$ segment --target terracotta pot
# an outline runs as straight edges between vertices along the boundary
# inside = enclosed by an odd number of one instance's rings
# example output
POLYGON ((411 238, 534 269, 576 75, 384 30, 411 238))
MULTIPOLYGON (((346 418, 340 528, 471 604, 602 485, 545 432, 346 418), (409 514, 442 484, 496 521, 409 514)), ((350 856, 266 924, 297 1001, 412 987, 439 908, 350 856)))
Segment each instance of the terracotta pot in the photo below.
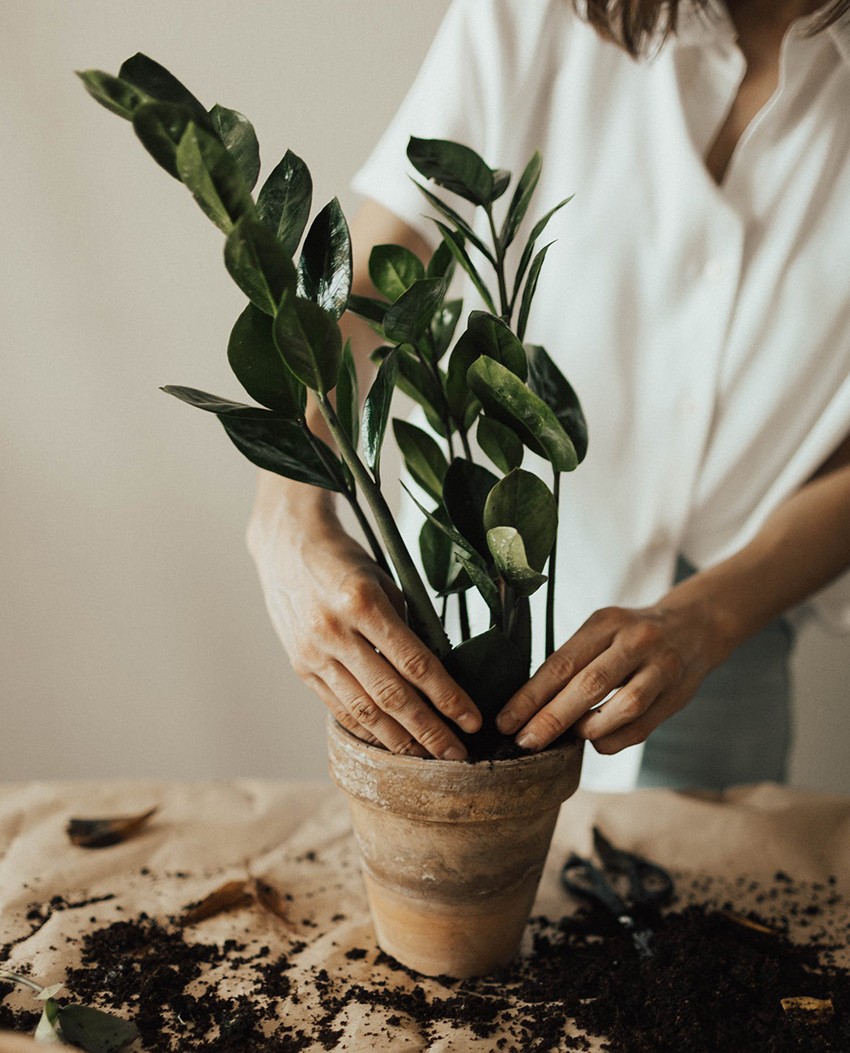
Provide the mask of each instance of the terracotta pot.
POLYGON ((331 776, 348 797, 366 887, 379 946, 403 964, 425 975, 463 978, 481 975, 507 964, 516 954, 534 899, 561 803, 577 789, 581 768, 582 744, 571 742, 554 749, 516 759, 472 764, 402 756, 366 744, 332 721, 327 725, 331 776))

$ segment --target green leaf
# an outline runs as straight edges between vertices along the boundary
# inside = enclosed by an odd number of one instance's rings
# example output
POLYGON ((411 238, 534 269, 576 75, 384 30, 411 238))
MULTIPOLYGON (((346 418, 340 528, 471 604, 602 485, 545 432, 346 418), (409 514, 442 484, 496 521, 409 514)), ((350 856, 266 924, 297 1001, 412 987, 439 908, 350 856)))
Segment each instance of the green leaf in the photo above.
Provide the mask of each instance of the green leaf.
POLYGON ((441 305, 446 293, 446 279, 435 279, 423 278, 416 281, 388 308, 384 317, 383 328, 387 339, 398 344, 405 343, 416 344, 429 328, 434 315, 441 305))
POLYGON ((261 408, 231 401, 194 388, 175 385, 165 385, 161 390, 192 406, 220 416, 232 416, 247 419, 264 419, 269 416, 269 411, 261 408))
POLYGON ((517 335, 522 340, 525 334, 530 309, 536 290, 541 269, 548 251, 554 242, 550 242, 537 253, 532 262, 522 296, 517 328, 517 335))
POLYGON ((347 309, 370 323, 373 329, 383 336, 383 321, 387 310, 390 305, 384 301, 368 297, 353 294, 349 296, 347 309))
POLYGON ((274 341, 272 319, 250 303, 240 315, 232 330, 228 345, 228 360, 235 375, 250 396, 263 405, 290 419, 300 419, 304 417, 306 402, 306 389, 283 362, 274 341))
POLYGON ((484 510, 489 493, 499 482, 498 478, 486 468, 463 458, 456 458, 448 468, 443 480, 443 502, 454 527, 467 540, 483 559, 489 560, 489 553, 484 522, 484 510))
POLYGON ((200 207, 225 234, 229 234, 236 222, 245 215, 253 217, 255 213, 254 204, 249 191, 233 160, 218 139, 191 122, 182 136, 176 152, 177 170, 180 178, 192 193, 200 207))
POLYGON ((297 282, 295 267, 272 232, 256 219, 246 216, 236 223, 227 238, 224 253, 225 264, 230 275, 255 306, 268 315, 275 315, 278 303, 286 289, 294 290, 297 282))
POLYGON ((448 463, 440 446, 434 438, 422 429, 404 420, 394 419, 393 424, 394 436, 407 468, 411 475, 426 492, 437 501, 442 501, 443 482, 448 468, 448 463))
POLYGON ((575 447, 578 463, 582 462, 586 454, 588 446, 588 428, 577 394, 543 347, 539 345, 528 345, 526 349, 529 363, 529 388, 550 407, 575 447))
POLYGON ((33 1036, 36 1042, 43 1044, 64 1044, 63 1040, 58 1031, 59 1019, 59 1005, 54 999, 50 998, 45 1001, 42 1013, 33 1036))
POLYGON ((476 437, 479 446, 490 459, 502 472, 507 473, 522 464, 524 448, 521 441, 512 429, 485 415, 479 417, 476 437))
POLYGON ((342 428, 355 451, 359 444, 359 426, 360 414, 359 387, 356 367, 353 356, 350 340, 347 340, 343 351, 340 370, 336 387, 336 411, 342 428))
POLYGON ((449 348, 453 339, 463 306, 463 300, 456 299, 444 303, 434 316, 431 323, 431 332, 433 347, 433 361, 438 362, 449 348))
POLYGON ((246 458, 259 467, 293 480, 333 491, 342 491, 344 487, 342 466, 332 451, 315 436, 310 440, 300 424, 282 418, 268 411, 257 411, 263 415, 248 416, 221 414, 219 419, 232 442, 246 458), (323 457, 316 453, 317 449, 322 451, 323 457))
POLYGON ((515 277, 514 285, 511 302, 515 303, 524 277, 533 255, 537 239, 548 224, 550 220, 561 208, 572 200, 573 194, 557 204, 538 221, 533 228, 522 253, 515 277))
POLYGON ((426 187, 414 180, 414 183, 429 203, 439 212, 472 244, 480 251, 491 264, 495 267, 495 259, 492 252, 477 234, 469 223, 456 211, 434 194, 426 187))
POLYGON ((140 89, 152 98, 159 101, 178 104, 192 110, 195 116, 195 123, 200 125, 209 132, 214 132, 211 120, 203 104, 172 74, 166 68, 140 52, 123 62, 119 72, 119 77, 140 89))
MULTIPOLYGON (((471 581, 458 557, 460 551, 448 535, 430 519, 426 518, 419 533, 419 544, 423 568, 430 585, 439 595, 444 596, 455 592, 464 591, 471 587, 471 581)), ((444 525, 448 525, 448 518, 444 508, 440 506, 430 515, 444 525)))
POLYGON ((362 424, 364 460, 378 482, 380 478, 380 456, 389 416, 398 370, 398 355, 394 349, 384 358, 364 403, 362 424))
POLYGON ((77 1004, 72 1004, 59 1007, 59 1023, 66 1042, 77 1046, 91 1053, 114 1053, 124 1048, 140 1036, 136 1025, 109 1013, 77 1004))
POLYGON ((352 271, 352 253, 349 229, 338 200, 334 198, 315 218, 306 237, 298 266, 299 294, 315 303, 339 319, 345 311, 351 289, 352 271))
POLYGON ((308 300, 301 299, 288 289, 284 293, 274 320, 273 329, 274 340, 285 363, 300 381, 312 390, 325 394, 335 386, 341 362, 342 342, 339 326, 333 316, 321 307, 308 300))
POLYGON ((176 104, 151 101, 139 107, 134 114, 132 120, 135 133, 142 144, 158 164, 176 179, 180 180, 176 157, 178 146, 187 129, 194 119, 193 112, 186 107, 176 104))
POLYGON ((427 140, 411 137, 407 149, 407 157, 420 174, 477 205, 485 205, 494 200, 494 173, 474 150, 464 145, 446 140, 431 139, 427 140))
POLYGON ((455 647, 443 662, 446 670, 470 696, 485 718, 493 718, 516 691, 527 682, 529 674, 529 665, 516 645, 496 626, 487 631, 455 647))
POLYGON ((90 96, 107 109, 129 121, 140 106, 152 101, 150 96, 138 88, 122 79, 102 71, 93 69, 76 72, 90 96))
POLYGON ((524 218, 538 183, 542 167, 542 157, 539 151, 535 151, 524 171, 517 186, 509 206, 499 237, 503 253, 512 242, 524 218))
POLYGON ((489 415, 512 428, 528 448, 549 460, 555 471, 572 471, 578 463, 575 447, 552 410, 508 369, 489 357, 483 356, 473 363, 468 372, 469 384, 489 415))
MULTIPOLYGON (((409 345, 399 345, 399 375, 396 384, 402 392, 421 406, 432 429, 440 436, 446 437, 444 418, 449 413, 441 383, 427 366, 421 362, 409 345)), ((379 349, 378 358, 382 357, 390 349, 379 349)))
POLYGON ((426 277, 444 277, 450 284, 455 268, 456 262, 454 256, 446 243, 442 240, 426 265, 426 277))
POLYGON ((526 381, 528 368, 525 350, 520 340, 502 319, 482 311, 472 311, 469 316, 466 333, 463 338, 474 342, 479 354, 487 355, 502 364, 522 380, 526 381))
POLYGON ((491 314, 496 314, 496 308, 492 296, 487 288, 465 249, 462 236, 449 228, 439 221, 435 221, 447 246, 456 260, 467 273, 491 314))
POLYGON ((425 267, 420 258, 408 249, 400 245, 377 245, 372 249, 369 260, 369 275, 376 289, 389 300, 394 302, 412 286, 414 282, 425 277, 425 267))
POLYGON ((548 580, 545 575, 536 571, 529 565, 522 537, 515 527, 494 527, 487 532, 487 541, 497 569, 504 580, 513 590, 517 596, 528 597, 538 590, 548 580))
POLYGON ((235 162, 248 188, 252 190, 257 181, 260 170, 259 145, 255 131, 250 121, 240 112, 215 104, 209 112, 210 119, 219 138, 235 162))
POLYGON ((511 176, 511 172, 504 169, 498 169, 493 171, 493 191, 491 199, 491 203, 501 197, 505 192, 510 184, 511 176))
POLYGON ((498 527, 509 527, 518 531, 521 536, 529 565, 536 571, 542 571, 548 558, 556 536, 558 513, 554 497, 544 482, 534 474, 518 468, 513 470, 494 487, 488 496, 483 515, 485 529, 489 532, 498 527))
POLYGON ((294 256, 308 221, 312 199, 312 180, 309 170, 301 158, 288 150, 270 174, 260 191, 257 201, 257 209, 261 221, 272 230, 289 256, 294 256))

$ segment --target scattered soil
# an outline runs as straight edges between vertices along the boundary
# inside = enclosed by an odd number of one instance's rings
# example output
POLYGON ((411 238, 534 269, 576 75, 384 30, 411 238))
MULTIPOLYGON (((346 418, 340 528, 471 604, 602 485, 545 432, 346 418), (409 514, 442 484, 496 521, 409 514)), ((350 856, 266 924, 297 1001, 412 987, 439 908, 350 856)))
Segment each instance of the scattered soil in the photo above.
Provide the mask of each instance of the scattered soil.
MULTIPOLYGON (((429 1042, 447 1033, 490 1041, 493 1053, 543 1053, 587 1050, 592 1035, 611 1053, 841 1053, 850 1050, 850 975, 829 943, 829 930, 847 923, 847 903, 835 892, 834 881, 798 883, 780 872, 767 887, 743 878, 733 881, 679 878, 680 904, 642 922, 652 926, 652 957, 640 958, 628 933, 609 917, 586 911, 555 921, 540 917, 531 921, 531 952, 503 974, 475 981, 426 980, 371 947, 342 948, 336 969, 307 965, 303 958, 322 933, 310 931, 309 939, 289 939, 284 952, 232 939, 219 943, 200 942, 201 933, 180 927, 178 917, 157 920, 144 913, 94 929, 79 940, 79 964, 64 978, 70 998, 133 1018, 148 1053, 298 1053, 304 1049, 353 1050, 344 1037, 350 1012, 366 1018, 357 1035, 379 1053, 384 1039, 401 1027, 429 1042), (831 999, 833 1017, 816 1023, 781 1009, 781 998, 831 999), (369 981, 352 982, 353 962, 363 962, 357 973, 369 981)), ((15 1010, 5 1001, 12 985, 0 982, 0 1027, 32 1031, 39 1013, 15 1010)))

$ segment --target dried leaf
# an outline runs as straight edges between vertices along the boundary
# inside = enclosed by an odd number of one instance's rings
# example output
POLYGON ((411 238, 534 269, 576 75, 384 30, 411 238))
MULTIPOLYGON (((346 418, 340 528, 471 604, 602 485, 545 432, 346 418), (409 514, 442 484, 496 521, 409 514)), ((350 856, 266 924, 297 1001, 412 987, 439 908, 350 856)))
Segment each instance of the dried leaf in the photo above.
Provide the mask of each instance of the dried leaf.
POLYGON ((745 916, 726 911, 721 911, 722 916, 735 924, 753 931, 764 935, 777 936, 781 934, 778 930, 753 920, 745 916))
POLYGON ((259 905, 282 921, 290 928, 295 928, 288 914, 288 909, 284 896, 276 889, 260 878, 255 878, 253 882, 253 889, 254 895, 259 905))
POLYGON ((44 1001, 51 999, 65 986, 62 982, 42 989, 39 993, 35 995, 36 999, 44 1001))
POLYGON ((785 1013, 797 1020, 809 1024, 824 1024, 829 1022, 834 1014, 834 1007, 831 999, 820 999, 808 996, 790 997, 781 999, 781 1005, 785 1013))
POLYGON ((247 905, 252 902, 253 897, 246 880, 234 880, 226 883, 208 895, 197 904, 186 909, 180 920, 182 925, 191 925, 224 912, 247 905))
POLYGON ((67 825, 66 831, 72 843, 81 847, 92 848, 106 847, 125 841, 142 828, 158 810, 157 805, 144 813, 134 816, 126 816, 92 819, 71 818, 67 825))

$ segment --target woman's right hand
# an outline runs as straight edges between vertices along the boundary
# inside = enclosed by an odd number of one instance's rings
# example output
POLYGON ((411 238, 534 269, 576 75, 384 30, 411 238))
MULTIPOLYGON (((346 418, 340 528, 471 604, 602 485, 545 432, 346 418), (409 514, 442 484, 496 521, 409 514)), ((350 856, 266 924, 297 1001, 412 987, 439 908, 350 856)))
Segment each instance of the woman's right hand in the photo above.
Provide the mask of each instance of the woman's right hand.
POLYGON ((271 619, 298 676, 311 687, 343 726, 366 741, 377 742, 394 752, 459 760, 467 757, 465 747, 437 711, 469 733, 477 730, 482 722, 477 708, 404 621, 404 599, 393 581, 344 530, 335 513, 329 493, 262 473, 257 501, 248 530, 248 546, 256 563, 271 619))

